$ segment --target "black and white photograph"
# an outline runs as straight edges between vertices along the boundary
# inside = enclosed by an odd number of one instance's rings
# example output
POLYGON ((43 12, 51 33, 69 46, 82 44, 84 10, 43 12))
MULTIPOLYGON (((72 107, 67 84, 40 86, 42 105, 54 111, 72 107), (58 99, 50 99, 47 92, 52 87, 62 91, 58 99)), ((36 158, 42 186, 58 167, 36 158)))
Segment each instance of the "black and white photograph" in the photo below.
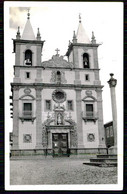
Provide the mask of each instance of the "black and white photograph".
POLYGON ((4 60, 5 94, 5 190, 12 190, 85 190, 123 190, 123 2, 50 2, 46 1, 42 2, 28 1, 4 1, 4 60))

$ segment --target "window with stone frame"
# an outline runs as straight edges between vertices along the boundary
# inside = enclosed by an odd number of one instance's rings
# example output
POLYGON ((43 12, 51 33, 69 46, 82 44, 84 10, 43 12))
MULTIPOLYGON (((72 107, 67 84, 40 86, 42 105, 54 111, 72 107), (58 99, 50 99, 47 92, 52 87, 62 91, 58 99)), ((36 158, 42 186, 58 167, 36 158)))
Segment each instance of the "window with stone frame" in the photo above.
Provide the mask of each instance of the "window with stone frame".
POLYGON ((29 79, 30 77, 30 72, 26 72, 26 78, 29 79))
POLYGON ((32 117, 32 103, 23 103, 23 113, 24 117, 32 117))
POLYGON ((68 100, 67 103, 67 107, 68 111, 73 111, 73 101, 72 100, 68 100))
POLYGON ((46 100, 45 103, 46 111, 51 111, 51 100, 46 100))
POLYGON ((89 68, 89 57, 88 53, 84 53, 83 56, 83 68, 89 68))
POLYGON ((107 127, 106 132, 107 138, 111 137, 110 136, 110 131, 109 127, 107 127))
POLYGON ((85 74, 85 81, 89 81, 89 74, 85 74))
POLYGON ((94 115, 93 104, 86 104, 86 116, 89 117, 93 117, 94 115))

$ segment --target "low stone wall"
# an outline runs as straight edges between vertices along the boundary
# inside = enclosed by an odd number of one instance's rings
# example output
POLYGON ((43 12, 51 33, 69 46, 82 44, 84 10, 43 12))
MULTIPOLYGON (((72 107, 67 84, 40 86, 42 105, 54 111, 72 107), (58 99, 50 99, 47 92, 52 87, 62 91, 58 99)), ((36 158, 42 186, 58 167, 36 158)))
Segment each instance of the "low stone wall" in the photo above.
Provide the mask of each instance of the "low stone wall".
MULTIPOLYGON (((72 149, 68 149, 68 153, 67 156, 74 157, 83 157, 91 155, 102 154, 106 154, 108 153, 108 149, 106 148, 70 148, 72 149)), ((11 150, 10 156, 12 157, 13 156, 40 156, 38 155, 42 156, 47 157, 53 156, 53 150, 51 149, 34 149, 34 150, 29 149, 25 149, 23 150, 11 150)))

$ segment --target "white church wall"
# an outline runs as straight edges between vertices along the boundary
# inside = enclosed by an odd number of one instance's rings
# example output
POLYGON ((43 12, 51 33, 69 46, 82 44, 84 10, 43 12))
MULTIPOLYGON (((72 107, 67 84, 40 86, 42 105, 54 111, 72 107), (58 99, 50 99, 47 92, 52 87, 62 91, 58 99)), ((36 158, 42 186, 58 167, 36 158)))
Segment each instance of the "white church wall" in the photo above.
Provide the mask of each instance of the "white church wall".
POLYGON ((19 149, 34 149, 36 145, 36 118, 33 123, 31 121, 27 121, 21 122, 23 121, 19 120, 19 149), (31 137, 31 141, 29 142, 24 142, 24 135, 30 135, 31 137))
POLYGON ((69 62, 72 62, 73 64, 73 52, 72 50, 69 56, 69 62))
POLYGON ((93 71, 85 70, 86 71, 82 71, 81 70, 80 75, 81 84, 88 85, 94 84, 95 79, 94 72, 93 71), (89 76, 89 80, 86 80, 85 77, 87 74, 89 76))
POLYGON ((65 74, 65 78, 67 81, 66 85, 67 84, 74 84, 75 74, 75 72, 70 70, 67 71, 66 69, 65 74))
POLYGON ((47 69, 46 71, 46 69, 42 71, 42 77, 43 83, 51 83, 51 80, 50 82, 51 78, 51 74, 52 70, 47 69))
POLYGON ((20 75, 23 75, 21 76, 20 76, 21 82, 24 83, 31 83, 35 82, 36 76, 36 69, 24 68, 25 69, 20 69, 20 75), (30 78, 27 78, 26 73, 27 72, 31 73, 30 74, 30 78))
POLYGON ((84 147, 91 148, 97 148, 99 144, 99 140, 98 129, 98 122, 97 120, 94 124, 93 120, 92 122, 86 121, 88 122, 83 121, 83 137, 84 147), (89 134, 93 134, 95 138, 93 141, 88 140, 88 136, 89 134))

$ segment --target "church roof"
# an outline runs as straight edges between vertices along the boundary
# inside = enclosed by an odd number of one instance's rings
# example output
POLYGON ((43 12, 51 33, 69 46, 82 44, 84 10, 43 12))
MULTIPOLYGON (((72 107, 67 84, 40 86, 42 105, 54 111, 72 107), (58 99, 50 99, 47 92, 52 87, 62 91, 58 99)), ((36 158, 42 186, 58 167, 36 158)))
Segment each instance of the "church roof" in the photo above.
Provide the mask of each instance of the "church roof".
POLYGON ((80 20, 77 32, 77 38, 76 36, 77 40, 77 43, 91 43, 88 37, 82 24, 80 20))
POLYGON ((53 55, 52 59, 51 59, 47 61, 42 62, 42 66, 45 67, 55 67, 60 68, 58 67, 68 68, 72 68, 73 64, 71 62, 67 62, 64 58, 63 60, 63 56, 59 56, 58 54, 54 55, 53 55))
POLYGON ((28 40, 35 40, 36 39, 34 34, 33 29, 31 25, 29 17, 28 18, 23 32, 22 37, 21 39, 28 40))

